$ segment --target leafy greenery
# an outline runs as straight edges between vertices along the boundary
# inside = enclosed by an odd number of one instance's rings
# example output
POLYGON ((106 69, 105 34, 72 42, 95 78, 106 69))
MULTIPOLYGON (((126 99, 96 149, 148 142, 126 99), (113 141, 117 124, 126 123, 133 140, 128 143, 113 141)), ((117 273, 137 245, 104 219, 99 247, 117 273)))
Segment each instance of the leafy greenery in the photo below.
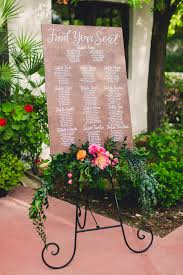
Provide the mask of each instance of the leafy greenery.
POLYGON ((7 21, 9 21, 17 16, 20 12, 20 5, 17 5, 17 1, 15 0, 0 0, 0 28, 3 28, 5 24, 6 26, 7 21))
POLYGON ((177 28, 183 28, 183 5, 179 5, 179 6, 175 13, 172 17, 170 23, 168 32, 168 36, 170 37, 174 35, 175 35, 175 34, 177 30, 177 28))
POLYGON ((6 125, 0 127, 0 153, 7 152, 11 152, 20 157, 24 155, 29 162, 33 165, 35 160, 39 155, 41 151, 42 147, 42 143, 48 141, 47 120, 45 99, 45 95, 43 94, 39 96, 34 96, 30 94, 29 90, 25 90, 24 95, 20 96, 16 99, 6 102, 2 103, 0 107, 0 118, 6 119, 6 125), (26 108, 28 105, 28 111, 26 108))
POLYGON ((162 205, 168 207, 173 205, 178 201, 183 198, 183 174, 182 176, 183 168, 183 158, 182 158, 178 161, 174 159, 170 161, 161 161, 157 164, 158 163, 152 163, 152 164, 148 166, 153 169, 155 177, 157 178, 159 185, 159 191, 157 194, 157 198, 159 202, 162 205))
POLYGON ((10 93, 10 89, 17 79, 18 75, 17 72, 13 66, 14 65, 9 62, 9 52, 8 47, 10 47, 14 42, 14 38, 12 34, 8 34, 7 25, 7 23, 17 16, 20 12, 20 5, 18 5, 16 0, 0 0, 0 42, 1 40, 0 47, 0 63, 1 61, 0 68, 0 101, 4 100, 10 93))
POLYGON ((52 160, 49 165, 47 170, 45 172, 43 185, 36 193, 32 201, 29 211, 29 216, 33 221, 36 226, 37 231, 44 243, 46 244, 46 236, 44 230, 44 222, 46 218, 44 210, 49 206, 48 199, 48 195, 53 193, 55 189, 55 181, 59 178, 61 182, 67 186, 68 190, 71 190, 78 185, 80 191, 87 188, 91 188, 104 187, 106 182, 110 184, 119 179, 123 175, 124 167, 126 164, 131 179, 138 188, 140 195, 140 201, 141 205, 145 211, 151 211, 156 203, 156 194, 158 187, 157 182, 153 176, 149 174, 144 163, 138 153, 126 149, 125 142, 121 146, 112 140, 110 139, 104 144, 105 152, 103 147, 100 147, 97 153, 92 153, 91 147, 88 143, 84 144, 80 147, 73 145, 71 145, 69 153, 64 153, 52 156, 52 160))
MULTIPOLYGON (((0 66, 0 92, 3 97, 3 101, 0 107, 0 119, 5 121, 5 125, 0 125, 0 153, 7 152, 13 153, 20 157, 24 156, 31 164, 34 171, 34 162, 40 154, 42 147, 42 143, 48 143, 48 137, 47 115, 46 104, 46 99, 45 94, 42 93, 41 88, 45 81, 44 72, 43 58, 40 41, 36 40, 33 35, 29 35, 25 33, 21 33, 17 38, 14 38, 14 43, 10 45, 9 52, 11 56, 11 63, 3 62, 0 66), (7 93, 8 95, 11 89, 11 93, 7 98, 7 93), (28 110, 26 110, 26 106, 28 106, 28 110)), ((13 0, 5 0, 3 6, 4 10, 2 16, 6 15, 7 20, 18 14, 18 10, 13 0), (8 10, 10 13, 8 16, 8 10)), ((4 32, 4 25, 2 31, 4 32)))
POLYGON ((179 199, 183 198, 183 173, 182 175, 183 167, 183 130, 175 128, 171 125, 167 123, 161 128, 160 128, 148 135, 141 135, 136 139, 136 143, 139 148, 144 148, 146 155, 148 166, 149 169, 153 171, 153 173, 157 180, 160 185, 157 193, 157 197, 159 205, 166 206, 170 206, 175 204, 179 199))
POLYGON ((20 182, 20 178, 23 176, 24 168, 24 167, 21 161, 19 161, 17 157, 12 154, 8 153, 5 153, 0 156, 0 188, 1 188, 7 191, 18 184, 20 182))
POLYGON ((182 59, 183 53, 183 47, 182 43, 183 37, 183 27, 176 29, 176 33, 167 39, 166 56, 166 68, 165 68, 167 72, 183 72, 183 57, 182 59))
POLYGON ((166 78, 166 94, 165 115, 165 119, 169 121, 171 123, 176 127, 181 128, 179 127, 183 127, 183 76, 176 73, 167 73, 165 74, 166 78))

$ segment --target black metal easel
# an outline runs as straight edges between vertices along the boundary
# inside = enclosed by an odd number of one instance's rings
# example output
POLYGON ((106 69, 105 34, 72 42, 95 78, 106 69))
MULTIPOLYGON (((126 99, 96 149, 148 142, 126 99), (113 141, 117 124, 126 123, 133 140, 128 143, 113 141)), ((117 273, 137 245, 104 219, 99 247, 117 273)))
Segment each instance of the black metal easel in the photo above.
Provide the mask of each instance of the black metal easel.
MULTIPOLYGON (((79 205, 79 185, 78 183, 77 190, 77 197, 76 208, 75 221, 74 246, 73 253, 70 259, 64 264, 60 266, 53 266, 48 263, 45 259, 45 253, 47 252, 47 248, 51 246, 55 247, 56 250, 50 253, 54 256, 59 255, 60 249, 58 244, 53 242, 49 243, 43 248, 42 253, 42 259, 46 266, 47 266, 52 269, 60 269, 64 268, 70 264, 74 258, 75 254, 76 254, 77 242, 77 234, 91 231, 95 231, 114 228, 119 227, 121 227, 123 237, 126 245, 129 249, 135 253, 142 253, 148 250, 151 246, 153 242, 153 235, 152 231, 148 228, 145 229, 150 233, 150 243, 144 249, 138 250, 132 248, 129 244, 127 240, 122 220, 120 215, 120 211, 117 197, 115 192, 114 185, 112 177, 110 179, 111 186, 115 201, 115 203, 120 223, 115 225, 102 227, 98 224, 96 219, 89 205, 88 194, 86 200, 83 224, 82 225, 80 221, 81 213, 81 209, 79 205), (87 211, 89 210, 91 214, 96 225, 96 227, 87 229, 84 229, 86 225, 87 215, 87 211)), ((138 229, 137 233, 137 237, 140 241, 145 239, 145 235, 140 233, 142 229, 138 229)))

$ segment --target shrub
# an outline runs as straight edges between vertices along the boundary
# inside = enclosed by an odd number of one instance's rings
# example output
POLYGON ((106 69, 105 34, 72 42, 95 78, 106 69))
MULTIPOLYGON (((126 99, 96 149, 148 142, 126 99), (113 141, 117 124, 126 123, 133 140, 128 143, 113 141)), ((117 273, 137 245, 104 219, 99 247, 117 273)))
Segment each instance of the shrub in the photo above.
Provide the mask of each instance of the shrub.
MULTIPOLYGON (((40 41, 37 41, 34 36, 22 33, 22 34, 15 38, 13 35, 12 39, 13 43, 10 43, 9 51, 11 64, 3 64, 0 68, 0 97, 2 92, 3 94, 0 109, 0 153, 11 152, 19 157, 25 157, 30 163, 34 171, 35 166, 34 162, 38 157, 42 149, 42 144, 48 142, 48 134, 47 117, 46 100, 45 96, 42 92, 42 86, 45 82, 43 56, 40 41), (11 90, 11 94, 5 92, 11 90)), ((13 0, 12 4, 16 2, 13 0)))
POLYGON ((183 149, 183 131, 175 128, 169 124, 165 123, 162 128, 157 129, 149 135, 147 135, 146 149, 148 152, 147 157, 150 161, 151 162, 155 162, 157 163, 161 161, 170 161, 173 159, 177 159, 175 160, 179 161, 181 157, 181 153, 183 149))
POLYGON ((183 173, 182 175, 183 167, 183 132, 181 128, 179 129, 174 128, 172 125, 166 123, 160 128, 148 135, 140 135, 136 140, 136 144, 138 148, 144 148, 144 152, 145 152, 149 169, 153 170, 154 175, 159 183, 159 187, 157 197, 159 204, 163 206, 170 206, 174 204, 183 197, 183 173))
POLYGON ((168 207, 175 204, 176 202, 182 198, 183 198, 183 174, 182 176, 183 168, 183 158, 179 161, 175 160, 164 162, 163 161, 157 164, 155 163, 151 164, 150 166, 153 170, 156 177, 159 183, 159 191, 157 194, 157 198, 160 203, 164 206, 168 207))
POLYGON ((166 91, 165 96, 166 94, 165 105, 165 119, 172 123, 176 126, 181 127, 183 124, 183 74, 171 73, 166 73, 165 76, 166 91))
POLYGON ((43 142, 47 142, 48 136, 47 120, 45 99, 45 95, 38 96, 34 96, 30 94, 29 97, 20 96, 18 101, 11 101, 2 103, 0 110, 0 117, 2 122, 0 126, 0 153, 6 152, 10 152, 18 156, 19 158, 23 155, 25 155, 27 160, 31 163, 37 158, 41 151, 43 142))
POLYGON ((21 161, 19 161, 17 157, 12 154, 8 153, 4 153, 0 158, 0 176, 1 174, 0 181, 0 188, 1 188, 7 191, 18 184, 20 182, 20 178, 23 176, 24 168, 24 167, 21 161))

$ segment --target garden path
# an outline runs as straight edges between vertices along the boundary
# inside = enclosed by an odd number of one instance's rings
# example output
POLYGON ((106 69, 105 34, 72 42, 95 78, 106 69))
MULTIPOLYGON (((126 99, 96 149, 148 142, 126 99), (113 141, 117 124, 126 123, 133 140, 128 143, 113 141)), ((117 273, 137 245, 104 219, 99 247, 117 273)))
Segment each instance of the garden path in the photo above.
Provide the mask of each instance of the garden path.
MULTIPOLYGON (((72 275, 160 275, 183 275, 183 262, 182 258, 183 246, 183 226, 177 229, 163 239, 155 237, 153 246, 149 251, 143 254, 135 254, 127 249, 121 236, 121 232, 119 228, 92 232, 83 233, 78 236, 78 249, 74 260, 69 266, 62 270, 51 270, 44 265, 41 259, 42 244, 33 227, 28 217, 29 202, 31 201, 33 190, 23 187, 17 187, 9 196, 0 199, 0 275, 51 275, 55 274, 72 275)), ((50 206, 47 216, 46 228, 49 241, 55 241, 60 243, 61 247, 61 255, 50 258, 54 264, 60 264, 65 256, 70 256, 72 249, 72 241, 74 226, 74 206, 68 203, 52 198, 50 202, 50 206)), ((140 245, 135 238, 136 230, 128 226, 124 226, 131 243, 139 247, 140 245)), ((115 224, 116 222, 110 219, 96 215, 101 225, 115 224)), ((90 227, 92 222, 89 217, 88 224, 90 227)))

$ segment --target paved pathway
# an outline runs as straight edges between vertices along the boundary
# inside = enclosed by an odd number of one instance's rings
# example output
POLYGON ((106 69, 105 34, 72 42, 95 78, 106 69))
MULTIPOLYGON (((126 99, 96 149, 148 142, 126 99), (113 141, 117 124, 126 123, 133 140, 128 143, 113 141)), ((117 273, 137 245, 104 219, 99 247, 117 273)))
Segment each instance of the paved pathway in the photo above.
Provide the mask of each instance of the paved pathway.
MULTIPOLYGON (((74 275, 168 275, 183 275, 183 225, 163 239, 155 237, 154 243, 151 249, 147 252, 143 254, 135 254, 127 249, 121 236, 120 228, 112 229, 96 232, 97 231, 79 234, 77 252, 74 260, 67 268, 60 270, 51 270, 42 263, 41 256, 42 244, 33 227, 28 218, 28 209, 32 194, 32 190, 28 188, 18 187, 10 196, 0 199, 0 275, 49 275, 53 274, 74 275)), ((53 263, 58 264, 63 263, 63 260, 72 253, 72 245, 74 225, 74 206, 68 203, 55 199, 51 199, 46 226, 49 241, 57 241, 61 246, 61 255, 47 258, 53 263)), ((136 230, 125 225, 125 229, 131 244, 137 247, 141 247, 135 238, 136 230)), ((101 225, 115 224, 115 221, 96 215, 101 225)), ((89 217, 88 226, 91 226, 92 221, 89 217)))

